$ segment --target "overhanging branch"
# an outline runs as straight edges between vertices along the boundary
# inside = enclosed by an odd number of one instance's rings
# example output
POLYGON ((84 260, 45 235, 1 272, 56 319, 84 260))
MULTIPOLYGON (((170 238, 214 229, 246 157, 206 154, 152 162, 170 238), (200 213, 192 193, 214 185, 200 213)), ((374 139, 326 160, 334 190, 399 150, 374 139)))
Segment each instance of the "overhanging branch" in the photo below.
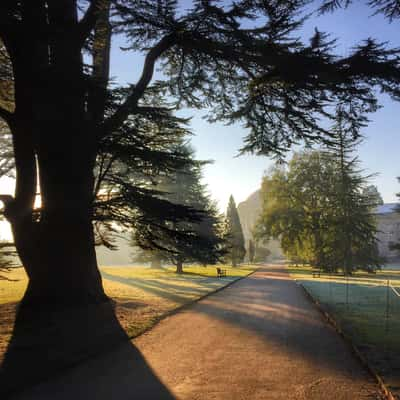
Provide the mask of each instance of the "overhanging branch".
POLYGON ((14 114, 5 109, 1 107, 0 108, 0 118, 1 118, 9 125, 11 125, 13 118, 14 114))
POLYGON ((122 105, 103 123, 103 127, 101 131, 101 136, 105 135, 113 130, 118 129, 123 123, 129 115, 137 106, 138 102, 143 95, 153 76, 155 63, 159 57, 176 43, 176 34, 171 34, 164 37, 150 50, 146 56, 142 73, 140 78, 130 94, 122 105))
POLYGON ((98 18, 104 6, 104 0, 92 0, 84 15, 78 24, 78 37, 81 44, 87 39, 90 33, 94 28, 98 18))

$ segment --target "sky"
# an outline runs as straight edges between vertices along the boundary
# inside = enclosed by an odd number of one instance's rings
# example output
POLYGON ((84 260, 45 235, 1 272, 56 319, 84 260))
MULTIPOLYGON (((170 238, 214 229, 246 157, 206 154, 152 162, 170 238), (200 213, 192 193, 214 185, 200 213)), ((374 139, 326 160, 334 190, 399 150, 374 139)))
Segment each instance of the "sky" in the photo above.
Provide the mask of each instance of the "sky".
MULTIPOLYGON (((210 194, 217 201, 221 211, 225 210, 229 197, 232 193, 237 203, 243 201, 253 192, 259 188, 264 171, 273 164, 272 160, 266 157, 248 155, 237 157, 243 138, 248 132, 239 124, 227 126, 220 123, 209 124, 202 117, 205 113, 197 110, 183 110, 180 115, 191 116, 192 143, 196 150, 198 159, 213 159, 214 163, 205 167, 204 180, 208 185, 210 194)), ((395 103, 385 96, 379 96, 383 108, 371 116, 371 123, 363 132, 366 140, 359 149, 358 154, 367 173, 378 173, 371 183, 377 184, 385 202, 397 202, 396 194, 400 189, 396 177, 400 175, 399 152, 400 103, 395 103)), ((306 40, 313 34, 315 26, 321 31, 329 32, 338 39, 337 54, 346 55, 352 46, 364 39, 371 37, 390 42, 391 46, 400 46, 399 20, 391 24, 380 15, 372 16, 372 10, 365 5, 363 1, 357 1, 348 10, 340 10, 332 14, 311 18, 298 33, 306 40)), ((134 83, 140 75, 143 59, 139 54, 120 51, 119 46, 124 45, 118 37, 113 39, 111 59, 111 75, 120 83, 134 83)), ((3 178, 0 182, 0 193, 11 193, 13 189, 13 180, 3 178)))
MULTIPOLYGON (((238 124, 226 126, 220 123, 209 124, 202 118, 206 112, 197 110, 183 110, 183 115, 192 117, 191 128, 193 134, 192 143, 196 150, 198 158, 215 160, 213 164, 206 167, 204 171, 204 180, 208 185, 211 195, 218 203, 222 212, 226 209, 229 197, 232 193, 237 203, 243 201, 260 187, 263 174, 273 162, 270 158, 251 155, 237 157, 243 138, 248 132, 238 124)), ((366 141, 360 146, 358 153, 367 174, 379 174, 370 182, 377 185, 385 202, 397 202, 396 194, 400 189, 396 177, 400 175, 400 166, 398 162, 400 120, 397 116, 400 112, 400 103, 395 103, 385 96, 379 96, 383 108, 371 116, 371 123, 363 132, 366 141)), ((338 39, 337 53, 342 56, 347 54, 354 45, 371 36, 381 41, 388 41, 393 47, 400 46, 400 37, 398 33, 400 21, 390 23, 380 15, 372 16, 373 11, 365 5, 363 1, 355 1, 354 5, 345 10, 339 10, 335 13, 309 19, 298 34, 307 40, 314 32, 315 26, 321 31, 329 32, 338 39)), ((141 71, 142 61, 137 55, 119 51, 118 46, 118 38, 114 43, 112 54, 111 74, 120 82, 135 82, 141 71)))

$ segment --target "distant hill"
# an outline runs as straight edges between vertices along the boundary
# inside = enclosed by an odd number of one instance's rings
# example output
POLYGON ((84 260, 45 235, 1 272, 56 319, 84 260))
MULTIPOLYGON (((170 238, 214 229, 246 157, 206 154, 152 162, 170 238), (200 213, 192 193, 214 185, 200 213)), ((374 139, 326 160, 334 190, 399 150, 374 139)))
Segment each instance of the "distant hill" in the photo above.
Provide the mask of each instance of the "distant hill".
MULTIPOLYGON (((237 207, 241 223, 244 236, 245 237, 246 247, 248 246, 248 242, 252 237, 252 230, 261 212, 261 203, 260 190, 258 190, 253 193, 243 202, 239 203, 237 207)), ((271 258, 281 258, 283 257, 279 242, 278 240, 269 240, 266 246, 271 252, 271 258)))
POLYGON ((261 205, 260 190, 258 190, 253 193, 243 202, 239 203, 237 207, 242 228, 246 243, 252 238, 252 230, 255 224, 257 219, 261 212, 261 205))

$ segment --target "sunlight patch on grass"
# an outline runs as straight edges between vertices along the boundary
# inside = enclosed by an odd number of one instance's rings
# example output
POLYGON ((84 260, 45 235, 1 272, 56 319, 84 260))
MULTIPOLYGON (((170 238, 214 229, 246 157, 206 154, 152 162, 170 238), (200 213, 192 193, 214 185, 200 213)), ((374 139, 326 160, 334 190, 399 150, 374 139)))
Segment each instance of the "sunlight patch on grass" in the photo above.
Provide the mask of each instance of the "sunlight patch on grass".
POLYGON ((10 303, 20 301, 26 289, 27 283, 27 276, 24 269, 21 267, 19 268, 13 268, 11 271, 3 273, 3 275, 13 281, 4 280, 0 280, 0 304, 10 303))
MULTIPOLYGON (((251 265, 243 265, 233 268, 229 266, 221 265, 220 267, 227 270, 227 276, 218 279, 215 266, 206 266, 191 265, 184 267, 184 274, 175 274, 175 267, 170 267, 155 269, 140 266, 108 267, 100 268, 106 293, 113 299, 116 305, 116 315, 121 325, 130 337, 136 336, 151 327, 162 317, 175 309, 222 287, 233 281, 254 271, 258 267, 251 265)), ((3 327, 0 331, 0 351, 6 347, 12 330, 13 316, 9 315, 15 312, 15 308, 7 305, 20 301, 26 288, 27 278, 23 268, 17 268, 8 273, 7 277, 16 281, 0 280, 0 323, 3 327)))

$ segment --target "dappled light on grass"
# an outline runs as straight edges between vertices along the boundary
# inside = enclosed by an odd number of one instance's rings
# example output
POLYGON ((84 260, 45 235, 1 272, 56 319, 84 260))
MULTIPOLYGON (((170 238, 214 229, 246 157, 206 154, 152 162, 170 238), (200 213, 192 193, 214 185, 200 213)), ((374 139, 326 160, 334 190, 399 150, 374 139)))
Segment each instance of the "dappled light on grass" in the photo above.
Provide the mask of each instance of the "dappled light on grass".
MULTIPOLYGON (((184 274, 179 275, 175 273, 173 267, 156 269, 145 267, 101 267, 105 292, 114 300, 116 317, 128 336, 133 338, 155 324, 164 315, 181 306, 225 285, 233 280, 246 275, 253 271, 257 267, 244 265, 234 268, 224 266, 228 271, 227 277, 220 279, 216 277, 216 266, 193 266, 184 267, 184 274)), ((11 271, 8 276, 17 282, 0 281, 0 362, 5 352, 12 335, 16 304, 22 297, 27 284, 27 277, 22 267, 11 271)))
MULTIPOLYGON (((23 366, 21 373, 27 384, 42 380, 56 371, 101 353, 119 341, 136 336, 155 324, 159 319, 176 308, 219 288, 236 279, 253 271, 255 267, 244 266, 236 268, 223 279, 216 278, 216 267, 201 267, 193 266, 186 269, 184 274, 177 275, 172 268, 160 269, 153 269, 145 267, 102 267, 103 280, 106 293, 113 299, 112 304, 81 311, 66 311, 62 317, 50 310, 27 324, 26 309, 18 310, 17 303, 21 298, 27 283, 27 278, 22 268, 11 271, 9 275, 18 282, 0 281, 0 362, 2 362, 2 379, 8 378, 9 384, 3 386, 2 391, 13 390, 18 386, 17 371, 23 366), (53 358, 36 361, 46 353, 51 352, 53 358), (88 332, 96 332, 96 338, 88 336, 88 332), (30 372, 36 364, 35 374, 30 372)), ((172 398, 169 393, 147 367, 145 362, 135 349, 128 346, 128 352, 124 357, 121 353, 116 362, 127 368, 127 375, 131 374, 133 364, 149 377, 149 382, 154 382, 155 392, 164 393, 166 399, 172 398)), ((115 376, 113 382, 107 382, 114 388, 120 385, 131 391, 130 383, 115 376)), ((101 366, 95 366, 101 370, 101 366)))
POLYGON ((116 312, 121 324, 125 329, 129 336, 135 336, 153 325, 165 314, 170 312, 178 307, 195 300, 227 284, 240 277, 247 275, 257 267, 244 265, 236 268, 227 267, 227 278, 216 278, 216 266, 186 266, 183 274, 176 274, 173 267, 155 269, 144 267, 105 267, 101 268, 106 292, 116 301, 116 312), (144 305, 134 310, 126 310, 123 303, 127 299, 134 299, 144 305))
POLYGON ((12 279, 14 281, 12 282, 5 280, 0 280, 0 305, 7 303, 15 302, 19 301, 22 297, 24 293, 27 286, 27 276, 25 270, 21 267, 19 268, 15 268, 8 272, 3 273, 8 279, 12 279))

